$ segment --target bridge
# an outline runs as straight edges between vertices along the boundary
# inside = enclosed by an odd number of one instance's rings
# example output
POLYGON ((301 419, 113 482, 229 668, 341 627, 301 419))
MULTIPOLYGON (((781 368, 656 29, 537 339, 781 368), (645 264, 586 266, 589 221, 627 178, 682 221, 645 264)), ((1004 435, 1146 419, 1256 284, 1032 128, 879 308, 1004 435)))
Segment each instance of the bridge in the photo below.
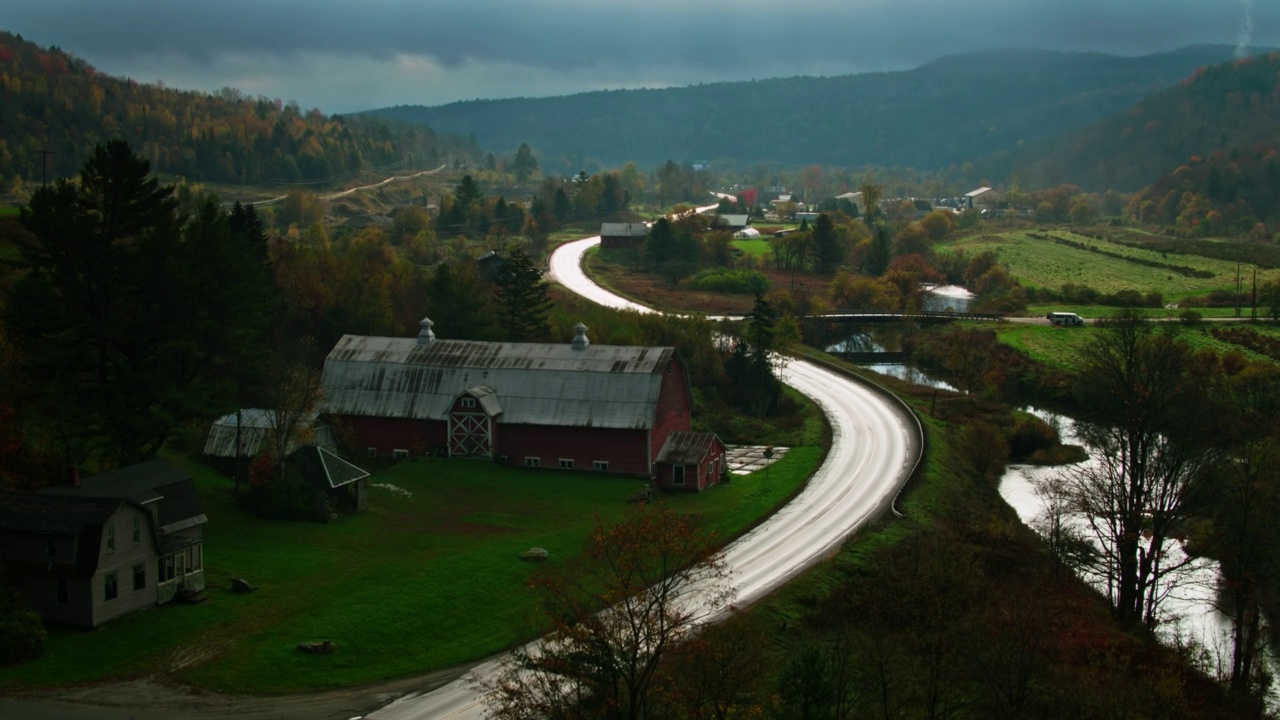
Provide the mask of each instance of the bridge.
POLYGON ((819 320, 856 323, 887 323, 898 322, 941 323, 962 320, 997 321, 1005 319, 1002 315, 991 313, 982 313, 943 311, 916 311, 912 312, 877 310, 847 310, 815 315, 802 316, 801 320, 819 320))

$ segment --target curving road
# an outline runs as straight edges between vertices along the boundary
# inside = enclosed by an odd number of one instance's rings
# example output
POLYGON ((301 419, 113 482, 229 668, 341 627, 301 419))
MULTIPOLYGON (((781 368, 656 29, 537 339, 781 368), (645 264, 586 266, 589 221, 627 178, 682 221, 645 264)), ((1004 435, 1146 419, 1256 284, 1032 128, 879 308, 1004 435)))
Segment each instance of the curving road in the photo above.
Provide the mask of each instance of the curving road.
MULTIPOLYGON (((863 385, 811 363, 792 360, 781 374, 784 382, 813 399, 825 411, 833 430, 832 446, 826 460, 795 499, 748 534, 727 547, 725 554, 735 592, 732 604, 740 606, 754 602, 829 555, 860 525, 890 508, 894 496, 907 479, 920 453, 918 426, 905 409, 863 385)), ((475 677, 489 677, 499 668, 496 660, 477 666, 469 676, 430 692, 404 696, 368 716, 381 720, 470 720, 484 717, 484 706, 473 684, 475 677)), ((593 284, 581 270, 582 255, 600 241, 598 236, 563 245, 551 256, 550 276, 573 291, 601 305, 644 312, 652 310, 615 295, 593 284)))

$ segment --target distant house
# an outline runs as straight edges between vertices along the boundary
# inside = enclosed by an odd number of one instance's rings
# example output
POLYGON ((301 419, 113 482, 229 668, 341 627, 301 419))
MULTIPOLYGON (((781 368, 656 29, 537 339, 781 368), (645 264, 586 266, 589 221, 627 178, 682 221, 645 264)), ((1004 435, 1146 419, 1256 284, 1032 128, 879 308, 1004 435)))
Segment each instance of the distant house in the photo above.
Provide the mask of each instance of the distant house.
POLYGON ((669 436, 655 463, 655 482, 662 487, 694 490, 700 492, 719 482, 725 471, 725 446, 716 435, 710 433, 690 432, 673 432, 669 436))
POLYGON ((648 232, 648 226, 643 223, 603 223, 600 232, 602 248, 620 248, 635 247, 642 244, 648 232))
POLYGON ((981 187, 973 191, 966 193, 965 197, 967 209, 996 209, 1004 200, 1003 194, 996 191, 989 187, 981 187))
POLYGON ((692 399, 686 367, 671 347, 591 345, 585 326, 578 324, 573 342, 560 344, 485 342, 437 339, 427 318, 417 339, 344 335, 327 357, 322 377, 324 411, 336 419, 371 456, 407 456, 435 453, 492 460, 508 465, 594 471, 652 477, 654 462, 672 432, 689 431, 692 399))
MULTIPOLYGON (((249 408, 217 418, 211 426, 203 453, 206 460, 210 465, 228 474, 233 474, 241 469, 241 463, 236 463, 235 458, 248 459, 255 457, 264 447, 264 443, 272 442, 277 424, 275 410, 249 408)), ((317 421, 318 414, 313 412, 306 415, 300 422, 300 434, 309 438, 304 442, 331 449, 337 448, 331 428, 317 421)), ((286 449, 286 455, 292 453, 301 443, 291 440, 286 449)))
POLYGON ((506 259, 494 251, 488 251, 475 260, 478 268, 478 273, 483 280, 490 281, 496 278, 498 273, 506 263, 506 259))
POLYGON ((171 602, 181 594, 196 594, 203 590, 202 526, 206 523, 192 477, 166 461, 159 459, 83 479, 37 493, 0 491, 0 560, 4 568, 3 581, 25 595, 46 621, 91 628, 130 612, 171 602))

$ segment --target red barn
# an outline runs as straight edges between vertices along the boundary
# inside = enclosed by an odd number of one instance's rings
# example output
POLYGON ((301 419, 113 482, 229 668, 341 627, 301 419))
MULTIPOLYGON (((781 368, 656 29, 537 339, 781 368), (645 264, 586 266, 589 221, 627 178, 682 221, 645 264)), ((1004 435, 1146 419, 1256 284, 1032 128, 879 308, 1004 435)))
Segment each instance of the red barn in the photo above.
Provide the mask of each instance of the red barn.
POLYGON ((686 367, 671 347, 592 346, 581 323, 571 344, 484 342, 436 339, 429 320, 424 318, 418 338, 344 336, 326 358, 322 379, 325 412, 372 455, 402 457, 440 451, 450 456, 488 458, 508 465, 602 471, 653 478, 655 463, 671 433, 690 430, 691 394, 686 367))

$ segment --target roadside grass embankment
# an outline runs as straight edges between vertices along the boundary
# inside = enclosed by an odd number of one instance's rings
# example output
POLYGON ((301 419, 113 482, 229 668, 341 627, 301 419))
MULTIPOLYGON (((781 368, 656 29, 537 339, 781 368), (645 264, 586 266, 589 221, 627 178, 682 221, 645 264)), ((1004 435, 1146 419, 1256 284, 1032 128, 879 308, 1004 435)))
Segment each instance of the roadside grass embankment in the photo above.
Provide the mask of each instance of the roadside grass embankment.
MULTIPOLYGON (((451 667, 491 655, 537 633, 531 622, 536 599, 526 585, 539 566, 518 560, 519 552, 541 546, 551 553, 547 565, 560 565, 582 553, 597 518, 608 524, 633 508, 625 500, 644 484, 639 479, 597 474, 509 468, 474 461, 417 459, 382 468, 372 475, 368 509, 328 524, 270 521, 247 514, 231 502, 231 480, 197 463, 183 462, 196 476, 206 515, 204 559, 209 601, 199 605, 174 605, 128 616, 93 631, 53 628, 44 657, 0 674, 0 689, 15 690, 156 676, 224 692, 271 694, 350 686, 451 667), (331 639, 338 649, 332 656, 311 656, 294 650, 299 642, 331 639), (228 588, 233 575, 257 586, 252 593, 234 594, 228 588)), ((679 512, 700 514, 721 539, 744 531, 791 496, 812 472, 823 452, 813 445, 794 449, 766 472, 739 477, 701 494, 663 493, 659 499, 679 512)))

